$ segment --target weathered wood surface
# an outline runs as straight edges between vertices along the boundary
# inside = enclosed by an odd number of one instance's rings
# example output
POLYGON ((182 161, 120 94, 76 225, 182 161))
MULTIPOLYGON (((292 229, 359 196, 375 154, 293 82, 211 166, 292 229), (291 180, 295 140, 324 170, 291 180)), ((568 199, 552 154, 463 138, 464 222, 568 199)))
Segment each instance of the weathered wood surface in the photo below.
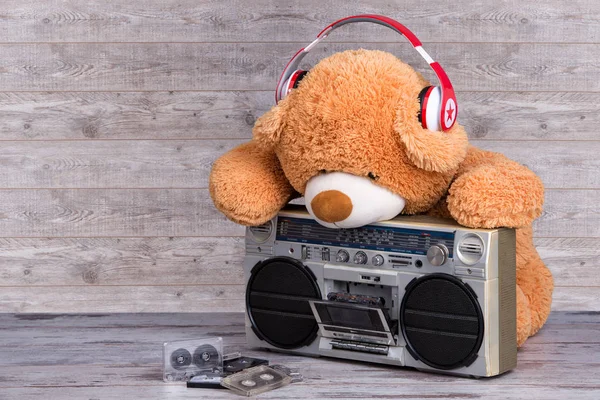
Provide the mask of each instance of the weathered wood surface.
MULTIPOLYGON (((241 266, 243 258, 244 244, 242 237, 196 237, 114 238, 18 238, 0 239, 0 286, 123 285, 239 285, 244 283, 241 266)), ((579 258, 584 264, 589 258, 579 258)))
MULTIPOLYGON (((70 139, 194 139, 221 138, 249 138, 254 121, 274 104, 273 91, 256 91, 145 92, 0 92, 0 140, 39 140, 44 141, 70 139)), ((583 113, 592 119, 596 114, 587 114, 583 108, 569 110, 562 107, 563 112, 583 113)), ((575 104, 581 102, 574 99, 575 104)))
MULTIPOLYGON (((207 188, 209 174, 213 163, 220 155, 244 142, 243 139, 203 140, 148 140, 56 141, 52 142, 36 141, 3 142, 0 157, 0 188, 207 188)), ((514 141, 472 140, 472 144, 481 148, 502 153, 518 162, 525 164, 542 178, 548 188, 600 189, 600 141, 565 141, 521 142, 517 146, 514 141), (532 146, 537 150, 533 153, 532 146)))
POLYGON ((600 276, 598 273, 598 261, 600 258, 600 238, 535 238, 534 243, 541 257, 551 270, 557 286, 593 286, 600 287, 600 276))
MULTIPOLYGON (((231 139, 249 139, 254 121, 274 104, 273 90, 261 91, 135 92, 0 92, 0 140, 38 140, 43 141, 71 139, 79 140, 102 139, 163 139, 167 140, 224 138, 231 139)), ((596 107, 600 102, 600 93, 558 92, 470 92, 458 92, 460 107, 459 122, 464 125, 470 137, 479 140, 597 140, 600 117, 596 107)))
MULTIPOLYGON (((547 187, 545 214, 536 224, 537 245, 556 277, 555 309, 600 311, 598 261, 600 182, 598 171, 600 82, 597 49, 600 38, 600 4, 596 0, 477 2, 374 1, 358 5, 340 0, 317 2, 262 0, 247 2, 235 0, 148 0, 141 2, 78 0, 45 2, 4 0, 0 6, 0 311, 153 311, 242 310, 242 228, 228 221, 214 209, 206 191, 209 166, 217 156, 249 137, 255 120, 272 106, 274 84, 288 58, 334 19, 368 11, 397 18, 418 34, 428 51, 445 67, 459 93, 460 117, 475 145, 504 153, 529 166, 542 177, 547 187)), ((427 74, 424 63, 400 36, 380 26, 357 24, 339 29, 308 57, 303 68, 336 51, 360 47, 389 50, 427 74)))
MULTIPOLYGON (((447 386, 425 385, 421 382, 409 385, 395 384, 393 379, 385 380, 374 389, 375 384, 370 382, 356 383, 350 378, 353 374, 347 373, 346 380, 338 380, 339 385, 334 384, 328 377, 328 372, 315 378, 321 380, 320 384, 292 386, 259 395, 261 399, 372 399, 375 394, 383 398, 421 399, 442 398, 464 399, 481 398, 494 400, 517 399, 530 399, 534 395, 545 400, 563 400, 574 394, 581 400, 596 400, 598 395, 598 387, 561 387, 551 384, 542 386, 538 385, 497 386, 492 383, 483 384, 472 382, 447 386)), ((55 399, 65 399, 86 397, 104 399, 142 398, 150 400, 175 399, 198 399, 200 395, 193 391, 182 386, 161 386, 157 387, 135 386, 136 387, 98 387, 82 388, 72 387, 62 388, 58 387, 42 388, 10 388, 3 391, 6 395, 19 400, 38 399, 45 396, 55 399)), ((209 395, 211 399, 239 399, 239 395, 230 393, 218 389, 209 395)))
POLYGON ((157 399, 209 397, 213 399, 232 399, 238 396, 224 390, 187 389, 181 384, 164 384, 161 379, 161 346, 164 341, 222 335, 227 351, 241 351, 247 355, 265 357, 273 364, 278 363, 298 368, 306 381, 263 394, 260 398, 288 399, 297 398, 315 399, 332 398, 472 398, 501 399, 511 398, 528 399, 534 398, 555 399, 573 398, 596 399, 600 389, 600 365, 596 357, 599 344, 600 322, 598 313, 582 312, 553 312, 543 330, 528 341, 518 354, 518 365, 515 370, 497 378, 476 380, 420 372, 393 367, 324 358, 313 358, 263 352, 245 348, 242 314, 176 314, 62 315, 8 314, 0 315, 0 387, 2 395, 8 398, 32 399, 41 396, 54 399, 73 398, 95 398, 110 399, 133 398, 157 399))
POLYGON ((0 234, 9 237, 52 237, 141 236, 220 236, 241 235, 244 228, 230 222, 216 210, 206 189, 57 189, 53 190, 41 189, 26 190, 22 189, 0 190, 0 234))
MULTIPOLYGON (((534 222, 534 228, 537 235, 549 237, 600 237, 600 215, 598 212, 598 205, 600 202, 600 190, 583 190, 573 189, 569 190, 553 189, 545 191, 545 199, 544 210, 542 216, 534 222)), ((598 263, 594 265, 598 269, 598 263)))
MULTIPOLYGON (((409 0, 392 2, 376 0, 358 4, 340 0, 307 3, 302 1, 255 0, 248 2, 233 0, 220 1, 170 0, 148 0, 138 3, 73 0, 68 2, 26 2, 15 0, 4 0, 0 5, 2 42, 61 42, 75 40, 85 42, 204 42, 295 41, 306 38, 306 43, 326 26, 337 19, 358 13, 373 13, 386 15, 397 19, 415 31, 423 42, 529 42, 533 40, 544 42, 572 42, 597 43, 600 35, 598 20, 600 8, 595 0, 568 1, 569 12, 565 12, 565 3, 559 0, 541 2, 512 0, 501 2, 486 0, 475 2, 454 2, 409 0)), ((381 27, 358 24, 351 29, 341 28, 331 39, 343 41, 354 41, 358 38, 370 41, 390 41, 401 40, 398 35, 381 27)))
MULTIPOLYGON (((244 245, 242 237, 175 237, 123 238, 106 237, 102 238, 0 238, 0 287, 15 286, 31 286, 48 287, 65 285, 69 286, 106 285, 194 285, 223 284, 240 285, 244 283, 241 266, 243 258, 244 245)), ((596 270, 597 261, 600 256, 600 238, 536 238, 535 243, 540 254, 551 270, 558 286, 566 287, 589 286, 600 287, 600 276, 596 270)))
MULTIPOLYGON (((229 221, 214 208, 207 189, 0 189, 0 237, 47 237, 146 236, 240 236, 244 228, 229 221)), ((537 237, 600 237, 600 216, 597 212, 597 206, 600 202, 600 190, 569 189, 548 189, 545 194, 546 200, 544 213, 534 224, 537 237)))
POLYGON ((489 141, 471 140, 472 144, 483 149, 502 153, 508 157, 527 166, 541 178, 545 185, 546 189, 600 189, 600 160, 598 156, 600 152, 600 141, 546 141, 542 142, 532 141, 489 141))
MULTIPOLYGON (((244 306, 244 285, 229 285, 207 284, 206 285, 124 286, 120 285, 110 286, 63 286, 43 287, 29 286, 0 288, 0 312, 33 312, 50 313, 56 310, 66 310, 85 313, 96 312, 107 313, 128 310, 132 312, 228 312, 232 311, 241 312, 244 306)), ((588 305, 599 309, 597 304, 588 305)))
MULTIPOLYGON (((128 43, 0 44, 0 87, 4 91, 93 91, 188 90, 272 90, 283 68, 295 52, 306 43, 128 43)), ((451 77, 455 88, 460 91, 547 91, 600 92, 600 61, 597 57, 597 44, 495 43, 431 43, 428 47, 430 54, 440 62, 451 77)), ((416 66, 423 66, 424 60, 406 43, 331 43, 314 49, 301 66, 304 70, 324 56, 340 51, 359 48, 378 49, 398 54, 405 61, 416 66)), ((416 67, 430 77, 422 67, 416 67)))
POLYGON ((150 140, 106 141, 57 141, 53 142, 33 141, 3 142, 0 157, 0 169, 3 173, 0 177, 0 188, 154 188, 208 188, 208 178, 213 162, 222 154, 245 141, 241 140, 150 140))
MULTIPOLYGON (((119 312, 180 312, 240 312, 244 310, 245 299, 244 284, 157 285, 152 286, 140 284, 133 286, 125 285, 21 286, 0 287, 0 312, 41 313, 51 313, 57 310, 69 310, 69 312, 85 313, 98 312, 104 313, 119 312)), ((555 310, 566 311, 589 310, 600 311, 600 287, 594 286, 584 287, 556 287, 553 296, 553 306, 555 310)), ((203 272, 198 270, 198 275, 203 272)))

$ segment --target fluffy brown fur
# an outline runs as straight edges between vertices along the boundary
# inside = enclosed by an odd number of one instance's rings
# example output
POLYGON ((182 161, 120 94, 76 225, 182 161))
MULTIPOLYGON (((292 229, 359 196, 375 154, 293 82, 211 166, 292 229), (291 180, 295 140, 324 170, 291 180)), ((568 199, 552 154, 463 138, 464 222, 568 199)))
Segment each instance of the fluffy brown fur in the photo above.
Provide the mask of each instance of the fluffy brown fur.
POLYGON ((215 162, 212 169, 209 182, 210 193, 216 207, 235 222, 245 225, 259 225, 273 218, 281 208, 297 195, 282 171, 277 158, 273 152, 263 149, 255 140, 235 148, 224 155, 215 162))
POLYGON ((217 208, 234 221, 247 225, 261 224, 272 218, 297 192, 303 195, 308 179, 323 172, 341 171, 360 176, 373 177, 376 183, 403 197, 406 201, 405 214, 426 212, 436 215, 452 217, 465 226, 487 228, 505 226, 517 228, 517 260, 518 342, 521 346, 526 338, 539 330, 549 315, 553 285, 552 276, 533 247, 531 223, 541 213, 543 201, 543 185, 533 172, 501 155, 469 147, 465 131, 458 123, 447 133, 425 131, 418 121, 418 93, 428 84, 420 74, 391 54, 379 51, 358 50, 334 54, 318 63, 286 98, 257 120, 253 131, 254 139, 221 157, 214 165, 210 182, 211 194, 217 208))

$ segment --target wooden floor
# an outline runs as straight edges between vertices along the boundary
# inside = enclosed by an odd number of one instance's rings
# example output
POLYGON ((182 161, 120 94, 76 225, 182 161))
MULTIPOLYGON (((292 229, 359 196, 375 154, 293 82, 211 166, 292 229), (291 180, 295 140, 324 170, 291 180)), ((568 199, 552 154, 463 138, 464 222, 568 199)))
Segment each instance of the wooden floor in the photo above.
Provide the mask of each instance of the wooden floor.
POLYGON ((54 399, 232 399, 240 397, 226 390, 188 389, 183 384, 165 384, 161 379, 161 344, 165 341, 222 335, 227 351, 241 351, 245 354, 266 357, 271 361, 300 369, 306 380, 259 396, 272 399, 379 398, 526 399, 600 399, 600 312, 555 312, 541 333, 530 339, 519 353, 517 369, 497 378, 477 380, 432 374, 397 368, 323 358, 301 357, 246 349, 242 314, 121 314, 63 315, 41 314, 0 314, 0 400, 54 399))

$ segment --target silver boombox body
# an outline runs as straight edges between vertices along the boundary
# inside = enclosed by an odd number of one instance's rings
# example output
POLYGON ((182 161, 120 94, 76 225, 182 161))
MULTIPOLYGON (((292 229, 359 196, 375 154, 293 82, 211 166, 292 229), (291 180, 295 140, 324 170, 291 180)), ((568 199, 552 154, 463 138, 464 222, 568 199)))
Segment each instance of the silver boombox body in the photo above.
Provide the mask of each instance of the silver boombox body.
POLYGON ((250 346, 310 356, 325 356, 393 365, 473 377, 487 377, 497 375, 516 367, 516 246, 515 231, 511 229, 468 229, 451 221, 422 216, 405 216, 355 229, 332 229, 321 226, 309 216, 304 207, 288 206, 267 224, 247 228, 244 267, 246 286, 246 325, 247 341, 250 346))

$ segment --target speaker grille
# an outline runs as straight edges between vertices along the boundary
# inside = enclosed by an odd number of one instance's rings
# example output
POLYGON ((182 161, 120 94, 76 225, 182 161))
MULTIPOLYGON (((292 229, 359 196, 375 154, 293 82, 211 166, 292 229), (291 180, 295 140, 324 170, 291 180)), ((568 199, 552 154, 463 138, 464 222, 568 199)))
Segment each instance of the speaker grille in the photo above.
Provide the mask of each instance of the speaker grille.
POLYGON ((434 368, 448 370, 470 365, 476 358, 483 339, 484 323, 482 313, 475 294, 470 287, 454 276, 439 273, 427 275, 414 280, 407 286, 400 310, 400 322, 403 335, 407 344, 407 349, 413 357, 434 368))
POLYGON ((315 278, 309 269, 297 260, 286 257, 276 257, 258 263, 252 270, 246 292, 246 303, 248 315, 254 331, 259 338, 278 348, 291 349, 296 348, 310 344, 317 336, 318 326, 311 310, 308 300, 322 298, 315 278))
POLYGON ((269 221, 266 223, 261 225, 248 227, 248 229, 253 240, 257 243, 263 243, 268 240, 272 232, 273 228, 273 221, 269 221))

